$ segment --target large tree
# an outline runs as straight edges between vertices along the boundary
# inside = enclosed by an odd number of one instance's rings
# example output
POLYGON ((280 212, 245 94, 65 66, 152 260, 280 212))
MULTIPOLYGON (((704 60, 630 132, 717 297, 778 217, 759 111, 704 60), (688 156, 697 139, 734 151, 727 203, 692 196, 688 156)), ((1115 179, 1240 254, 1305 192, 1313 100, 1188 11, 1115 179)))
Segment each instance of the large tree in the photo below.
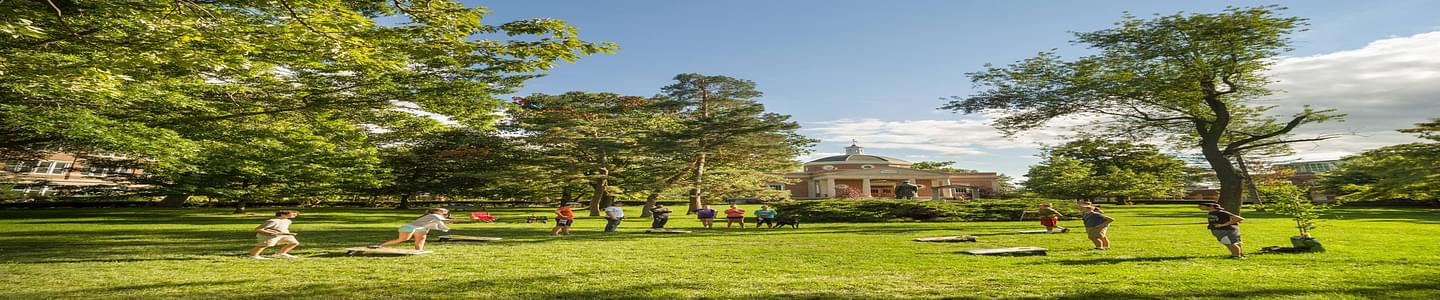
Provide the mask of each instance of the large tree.
POLYGON ((1440 201, 1440 119, 1434 119, 1428 122, 1417 124, 1415 128, 1401 129, 1401 132, 1414 133, 1432 142, 1411 143, 1384 147, 1345 158, 1340 168, 1323 176, 1322 184, 1326 189, 1341 195, 1341 199, 1366 201, 1373 200, 1406 199, 1428 201, 1440 201))
MULTIPOLYGON (((279 132, 291 141, 322 141, 352 152, 368 148, 365 131, 388 130, 403 118, 426 118, 421 112, 445 117, 463 127, 486 128, 500 116, 494 113, 502 104, 494 95, 505 94, 558 63, 594 53, 612 51, 613 45, 581 41, 573 27, 554 19, 529 19, 496 24, 481 23, 486 10, 452 1, 363 0, 359 1, 292 0, 266 1, 229 0, 181 1, 0 1, 0 79, 0 154, 9 157, 35 156, 47 149, 86 149, 130 154, 160 177, 181 181, 214 157, 212 151, 245 150, 249 142, 267 141, 279 132), (359 134, 326 135, 322 129, 330 129, 359 134)), ((294 167, 281 158, 255 154, 254 166, 294 167)), ((187 180, 194 183, 225 180, 187 180)))
POLYGON ((1290 133, 1297 127, 1339 117, 1331 111, 1302 108, 1282 122, 1269 113, 1273 106, 1256 105, 1254 100, 1272 93, 1265 72, 1280 54, 1291 49, 1288 35, 1305 25, 1303 19, 1278 15, 1278 7, 1269 6, 1252 8, 1230 8, 1220 13, 1164 15, 1145 20, 1128 15, 1113 29, 1076 33, 1073 43, 1093 49, 1096 53, 1065 61, 1054 50, 1002 67, 988 65, 986 70, 969 74, 979 91, 969 97, 956 97, 941 109, 970 113, 996 113, 995 127, 1010 135, 1045 126, 1057 118, 1094 117, 1101 120, 1089 129, 1095 133, 1138 140, 1163 137, 1187 148, 1198 148, 1216 174, 1221 186, 1220 203, 1238 213, 1241 204, 1242 176, 1230 159, 1251 150, 1296 142, 1321 140, 1329 137, 1293 137, 1290 133))
MULTIPOLYGON (((667 183, 678 177, 689 180, 689 210, 693 211, 710 196, 726 196, 707 194, 707 186, 740 186, 722 182, 716 185, 706 181, 723 178, 760 182, 755 177, 767 172, 776 173, 795 168, 796 163, 792 158, 806 153, 814 141, 796 133, 799 125, 784 115, 766 112, 764 106, 755 100, 762 95, 751 81, 729 77, 688 73, 675 76, 675 83, 664 87, 658 105, 669 105, 680 117, 679 130, 660 135, 651 145, 668 145, 668 152, 674 156, 685 157, 689 167, 681 170, 690 174, 665 176, 667 183), (725 169, 727 176, 712 178, 706 173, 713 169, 725 169), (743 172, 749 175, 738 176, 734 172, 743 172)), ((780 181, 784 179, 776 177, 771 179, 780 181)))

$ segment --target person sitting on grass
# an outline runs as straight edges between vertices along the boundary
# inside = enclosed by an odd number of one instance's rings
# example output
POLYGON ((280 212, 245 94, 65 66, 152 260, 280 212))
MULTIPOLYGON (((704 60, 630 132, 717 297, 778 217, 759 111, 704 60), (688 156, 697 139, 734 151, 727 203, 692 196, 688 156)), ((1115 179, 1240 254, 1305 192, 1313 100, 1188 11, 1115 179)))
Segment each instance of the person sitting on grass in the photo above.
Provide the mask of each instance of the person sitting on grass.
POLYGON ((729 228, 736 223, 739 223, 741 229, 745 226, 744 220, 744 216, 745 210, 740 208, 735 204, 731 204, 729 210, 728 208, 725 212, 727 216, 727 228, 729 228))
MULTIPOLYGON (((1040 215, 1040 223, 1046 228, 1046 232, 1055 232, 1056 228, 1060 228, 1060 232, 1068 232, 1068 228, 1063 227, 1058 225, 1058 221, 1063 215, 1053 208, 1052 204, 1045 203, 1043 204, 1039 204, 1037 214, 1040 215)), ((1083 210, 1086 206, 1082 206, 1083 210)))
POLYGON ((299 211, 289 210, 283 210, 275 212, 275 217, 267 220, 254 229, 258 243, 249 252, 248 258, 260 260, 270 259, 260 255, 264 249, 278 245, 284 245, 271 257, 282 258, 294 258, 296 257, 287 253, 298 246, 299 242, 295 238, 293 233, 290 233, 288 228, 291 223, 293 218, 299 215, 299 211))
POLYGON ((607 222, 604 232, 616 232, 617 229, 624 217, 624 212, 619 201, 613 201, 609 207, 605 208, 605 211, 607 222))
POLYGON ((777 211, 773 210, 767 205, 762 205, 761 209, 754 212, 754 213, 757 218, 757 220, 755 228, 759 229, 762 226, 768 224, 769 229, 775 227, 774 219, 778 213, 777 211))
POLYGON ((1108 250, 1110 247, 1110 242, 1108 238, 1108 227, 1115 220, 1111 217, 1105 216, 1098 206, 1083 206, 1081 218, 1086 229, 1087 236, 1095 246, 1094 250, 1108 250))
POLYGON ((664 229, 664 227, 668 221, 671 210, 667 208, 662 205, 657 203, 651 210, 653 220, 651 228, 657 230, 664 229))
POLYGON ((699 220, 701 221, 703 228, 712 228, 714 219, 718 212, 707 205, 702 205, 701 208, 694 210, 699 220))
POLYGON ((555 211, 555 219, 556 223, 551 232, 552 236, 569 235, 570 233, 570 229, 574 221, 574 215, 572 209, 572 203, 565 202, 561 204, 555 211))
POLYGON ((1200 209, 1208 212, 1208 219, 1207 226, 1210 230, 1213 236, 1230 251, 1232 259, 1245 259, 1241 240, 1240 231, 1237 225, 1244 220, 1244 218, 1227 211, 1217 203, 1209 202, 1211 203, 1202 203, 1198 205, 1200 209))
POLYGON ((447 217, 450 211, 443 208, 429 208, 426 214, 409 223, 401 226, 398 231, 398 235, 396 239, 390 240, 377 245, 367 246, 370 248, 377 249, 404 242, 413 238, 414 242, 414 248, 419 251, 423 251, 425 246, 428 233, 431 230, 440 230, 446 232, 450 230, 444 223, 454 220, 447 217))

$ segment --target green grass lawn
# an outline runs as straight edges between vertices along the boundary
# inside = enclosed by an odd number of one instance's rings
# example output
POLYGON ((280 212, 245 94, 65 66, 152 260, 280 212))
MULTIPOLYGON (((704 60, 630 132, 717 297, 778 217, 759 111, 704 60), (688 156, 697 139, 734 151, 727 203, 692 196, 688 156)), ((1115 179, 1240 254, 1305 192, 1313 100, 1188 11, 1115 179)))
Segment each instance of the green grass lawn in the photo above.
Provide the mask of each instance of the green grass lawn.
MULTIPOLYGON (((431 244, 435 254, 416 256, 345 256, 340 248, 367 245, 392 238, 397 227, 422 213, 418 210, 368 209, 305 209, 292 227, 303 245, 294 252, 301 259, 257 261, 242 258, 254 239, 250 231, 274 210, 255 210, 253 215, 230 215, 227 209, 85 209, 0 211, 0 299, 78 298, 341 299, 448 298, 521 299, 584 298, 588 299, 757 298, 798 299, 849 298, 1036 298, 1091 299, 1282 298, 1297 299, 1440 298, 1440 211, 1415 209, 1340 209, 1315 232, 1330 252, 1315 254, 1252 254, 1249 260, 1231 260, 1204 228, 1204 213, 1189 206, 1111 206, 1106 210, 1118 220, 1111 229, 1113 250, 1093 252, 1083 233, 1022 236, 1015 231, 1037 228, 1039 222, 804 224, 799 230, 703 229, 689 216, 675 216, 670 227, 696 230, 686 235, 651 235, 640 233, 650 223, 633 218, 616 234, 602 234, 603 218, 581 218, 570 237, 548 237, 549 225, 523 223, 522 215, 547 215, 546 209, 510 209, 494 211, 505 224, 459 223, 450 233, 504 237, 500 242, 431 244), (979 257, 956 253, 964 249, 1037 245, 1051 249, 1049 257, 979 257), (979 243, 917 243, 912 237, 976 234, 979 243)), ((1289 219, 1249 212, 1243 230, 1248 250, 1287 243, 1294 232, 1289 219)), ((1077 220, 1062 224, 1080 228, 1077 220)))

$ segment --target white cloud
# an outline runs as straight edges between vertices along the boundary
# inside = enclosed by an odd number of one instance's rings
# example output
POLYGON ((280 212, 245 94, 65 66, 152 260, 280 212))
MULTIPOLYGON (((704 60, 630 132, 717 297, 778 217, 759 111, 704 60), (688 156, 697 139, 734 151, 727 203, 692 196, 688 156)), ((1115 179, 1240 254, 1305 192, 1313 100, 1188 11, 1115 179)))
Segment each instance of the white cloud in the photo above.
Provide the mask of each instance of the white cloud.
MULTIPOLYGON (((1306 105, 1316 108, 1333 108, 1348 115, 1345 121, 1306 125, 1296 130, 1297 137, 1325 134, 1353 134, 1326 141, 1294 144, 1297 154, 1290 158, 1309 160, 1332 159, 1374 148, 1417 141, 1413 136, 1393 131, 1433 118, 1440 117, 1440 31, 1379 40, 1358 49, 1301 57, 1280 58, 1269 73, 1277 82, 1270 87, 1283 92, 1257 102, 1263 105, 1277 105, 1282 118, 1306 105)), ((1092 123, 1097 118, 1069 118, 1055 121, 1050 125, 1010 139, 988 125, 994 117, 983 116, 941 120, 923 119, 913 120, 843 119, 806 124, 806 133, 823 141, 838 142, 858 140, 868 148, 917 150, 944 156, 982 155, 1005 149, 1036 149, 1042 144, 1055 144, 1077 127, 1092 123)))
POLYGON ((1340 113, 1348 114, 1345 121, 1309 125, 1296 129, 1297 137, 1311 136, 1319 134, 1353 133, 1336 139, 1294 145, 1297 151, 1295 158, 1309 160, 1338 158, 1342 156, 1384 146, 1419 141, 1411 135, 1395 132, 1395 129, 1412 127, 1416 123, 1440 116, 1440 31, 1379 40, 1358 49, 1301 57, 1282 58, 1273 67, 1270 76, 1278 81, 1270 87, 1284 91, 1260 103, 1278 105, 1277 112, 1294 112, 1305 104, 1317 108, 1335 108, 1340 113))
POLYGON ((804 131, 824 141, 845 142, 858 139, 866 148, 883 149, 905 149, 931 152, 941 156, 986 155, 992 150, 1003 149, 1033 149, 1044 143, 1050 143, 1070 132, 1069 128, 1090 122, 1076 119, 1054 121, 1049 127, 1031 131, 1015 137, 1006 137, 988 124, 994 119, 990 115, 979 118, 965 118, 949 120, 907 120, 889 121, 871 118, 861 119, 844 119, 811 123, 804 131))

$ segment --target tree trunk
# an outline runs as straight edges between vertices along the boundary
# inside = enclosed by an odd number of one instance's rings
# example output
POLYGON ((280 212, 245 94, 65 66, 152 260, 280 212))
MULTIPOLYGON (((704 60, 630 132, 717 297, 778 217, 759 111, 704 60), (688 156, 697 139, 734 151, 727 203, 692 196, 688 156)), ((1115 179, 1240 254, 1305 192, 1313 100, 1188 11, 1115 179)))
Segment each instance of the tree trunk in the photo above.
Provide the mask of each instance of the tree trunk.
POLYGON ((706 154, 703 152, 699 154, 695 169, 695 178, 693 178, 693 186, 691 190, 691 199, 690 199, 687 211, 687 215, 696 210, 699 209, 702 204, 703 194, 702 186, 706 160, 706 154))
POLYGON ((573 195, 569 185, 562 185, 561 190, 562 188, 562 194, 561 203, 570 202, 571 199, 573 195))
POLYGON ((1242 154, 1237 154, 1235 157, 1243 176, 1244 183, 1250 197, 1256 203, 1261 205, 1255 206, 1256 210, 1262 212, 1264 211, 1263 200, 1261 196, 1259 195, 1257 187, 1253 179, 1253 177, 1242 154))
POLYGON ((246 212, 246 206, 249 200, 249 196, 247 195, 241 197, 237 202, 234 211, 231 213, 236 214, 242 214, 246 212))
POLYGON ((397 209, 409 209, 409 199, 413 196, 409 193, 402 193, 399 202, 399 206, 398 204, 397 209))
POLYGON ((161 202, 161 207, 174 208, 181 208, 188 201, 191 196, 187 194, 171 194, 164 197, 161 202))
POLYGON ((607 189, 608 185, 608 172, 602 170, 600 178, 595 180, 592 184, 594 190, 594 194, 589 205, 589 216, 600 216, 600 211, 603 203, 608 193, 607 189))
POLYGON ((1202 152, 1205 158, 1216 174, 1221 186, 1218 200, 1222 207, 1234 214, 1239 215, 1242 202, 1243 179, 1242 177, 1227 157, 1223 155, 1217 144, 1210 144, 1202 143, 1202 152))

